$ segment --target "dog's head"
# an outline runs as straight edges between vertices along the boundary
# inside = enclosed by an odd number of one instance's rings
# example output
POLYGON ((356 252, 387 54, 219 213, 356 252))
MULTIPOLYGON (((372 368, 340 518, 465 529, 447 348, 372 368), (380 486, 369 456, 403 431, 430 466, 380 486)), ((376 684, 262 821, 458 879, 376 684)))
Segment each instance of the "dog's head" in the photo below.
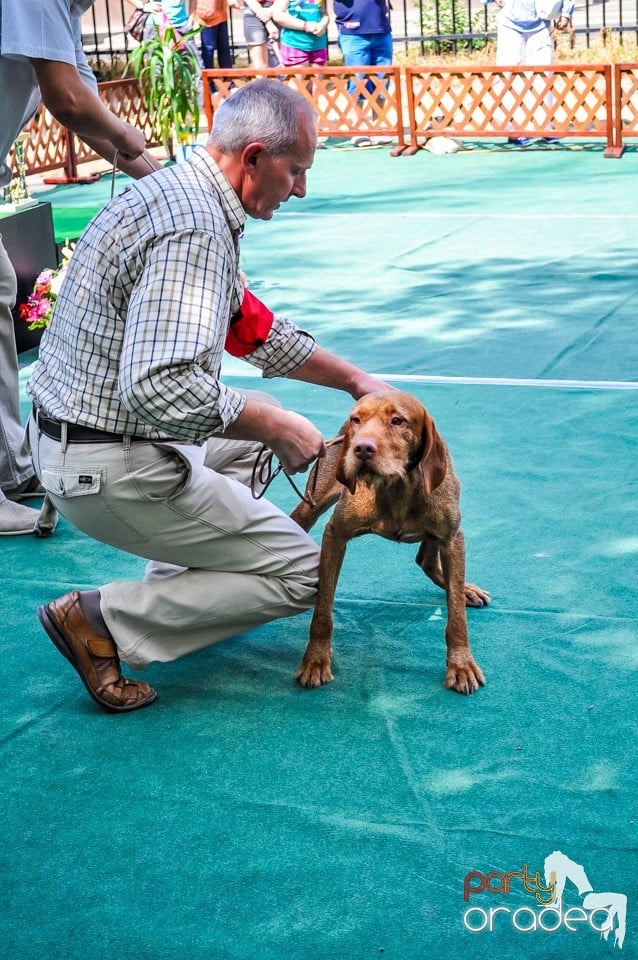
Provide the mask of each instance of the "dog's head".
POLYGON ((387 480, 398 480, 419 467, 423 477, 425 493, 429 496, 443 481, 447 470, 446 447, 426 409, 412 394, 398 392, 369 393, 356 403, 345 426, 345 433, 336 469, 336 478, 354 494, 358 478, 370 485, 387 480))

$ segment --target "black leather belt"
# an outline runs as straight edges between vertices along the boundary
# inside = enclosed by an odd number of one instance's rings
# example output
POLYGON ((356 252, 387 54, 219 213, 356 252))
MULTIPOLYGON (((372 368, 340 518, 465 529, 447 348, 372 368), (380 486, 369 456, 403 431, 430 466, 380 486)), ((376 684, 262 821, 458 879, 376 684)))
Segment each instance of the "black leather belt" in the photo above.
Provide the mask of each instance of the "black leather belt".
MULTIPOLYGON (((126 435, 106 432, 77 424, 66 423, 66 439, 68 443, 120 443, 124 440, 126 435)), ((46 436, 55 440, 61 441, 63 422, 47 416, 34 406, 33 415, 40 431, 46 436)), ((129 436, 132 441, 146 439, 142 437, 129 436)))

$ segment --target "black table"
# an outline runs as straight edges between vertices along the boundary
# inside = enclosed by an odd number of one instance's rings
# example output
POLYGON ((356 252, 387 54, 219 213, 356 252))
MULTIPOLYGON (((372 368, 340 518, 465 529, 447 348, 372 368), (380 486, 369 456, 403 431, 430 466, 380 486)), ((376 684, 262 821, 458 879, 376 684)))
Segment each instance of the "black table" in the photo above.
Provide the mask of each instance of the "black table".
POLYGON ((13 213, 0 214, 0 232, 3 243, 16 272, 18 283, 18 289, 14 319, 17 347, 19 353, 38 345, 42 331, 30 331, 27 324, 17 316, 17 306, 26 301, 33 287, 35 279, 43 269, 58 267, 58 252, 55 239, 51 204, 47 202, 40 202, 36 205, 13 213))

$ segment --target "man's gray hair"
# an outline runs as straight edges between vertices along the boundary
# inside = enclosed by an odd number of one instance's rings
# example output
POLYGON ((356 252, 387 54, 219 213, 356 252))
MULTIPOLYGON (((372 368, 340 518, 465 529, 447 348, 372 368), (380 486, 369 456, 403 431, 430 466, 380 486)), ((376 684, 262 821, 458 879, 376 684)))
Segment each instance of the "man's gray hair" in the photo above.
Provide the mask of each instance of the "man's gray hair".
POLYGON ((307 119, 311 125, 315 125, 315 112, 300 93, 276 79, 257 79, 235 90, 215 112, 209 144, 225 154, 231 154, 241 150, 248 144, 257 140, 262 141, 268 153, 278 155, 290 152, 298 142, 300 121, 307 119))

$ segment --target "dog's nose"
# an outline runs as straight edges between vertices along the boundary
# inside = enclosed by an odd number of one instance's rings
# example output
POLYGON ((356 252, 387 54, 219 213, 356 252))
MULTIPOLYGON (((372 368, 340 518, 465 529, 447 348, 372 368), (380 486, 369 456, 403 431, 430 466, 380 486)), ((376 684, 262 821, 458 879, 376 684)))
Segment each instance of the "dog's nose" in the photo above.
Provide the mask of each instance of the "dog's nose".
POLYGON ((377 447, 373 440, 364 438, 359 438, 354 446, 354 452, 357 458, 363 461, 369 460, 377 453, 377 447))

